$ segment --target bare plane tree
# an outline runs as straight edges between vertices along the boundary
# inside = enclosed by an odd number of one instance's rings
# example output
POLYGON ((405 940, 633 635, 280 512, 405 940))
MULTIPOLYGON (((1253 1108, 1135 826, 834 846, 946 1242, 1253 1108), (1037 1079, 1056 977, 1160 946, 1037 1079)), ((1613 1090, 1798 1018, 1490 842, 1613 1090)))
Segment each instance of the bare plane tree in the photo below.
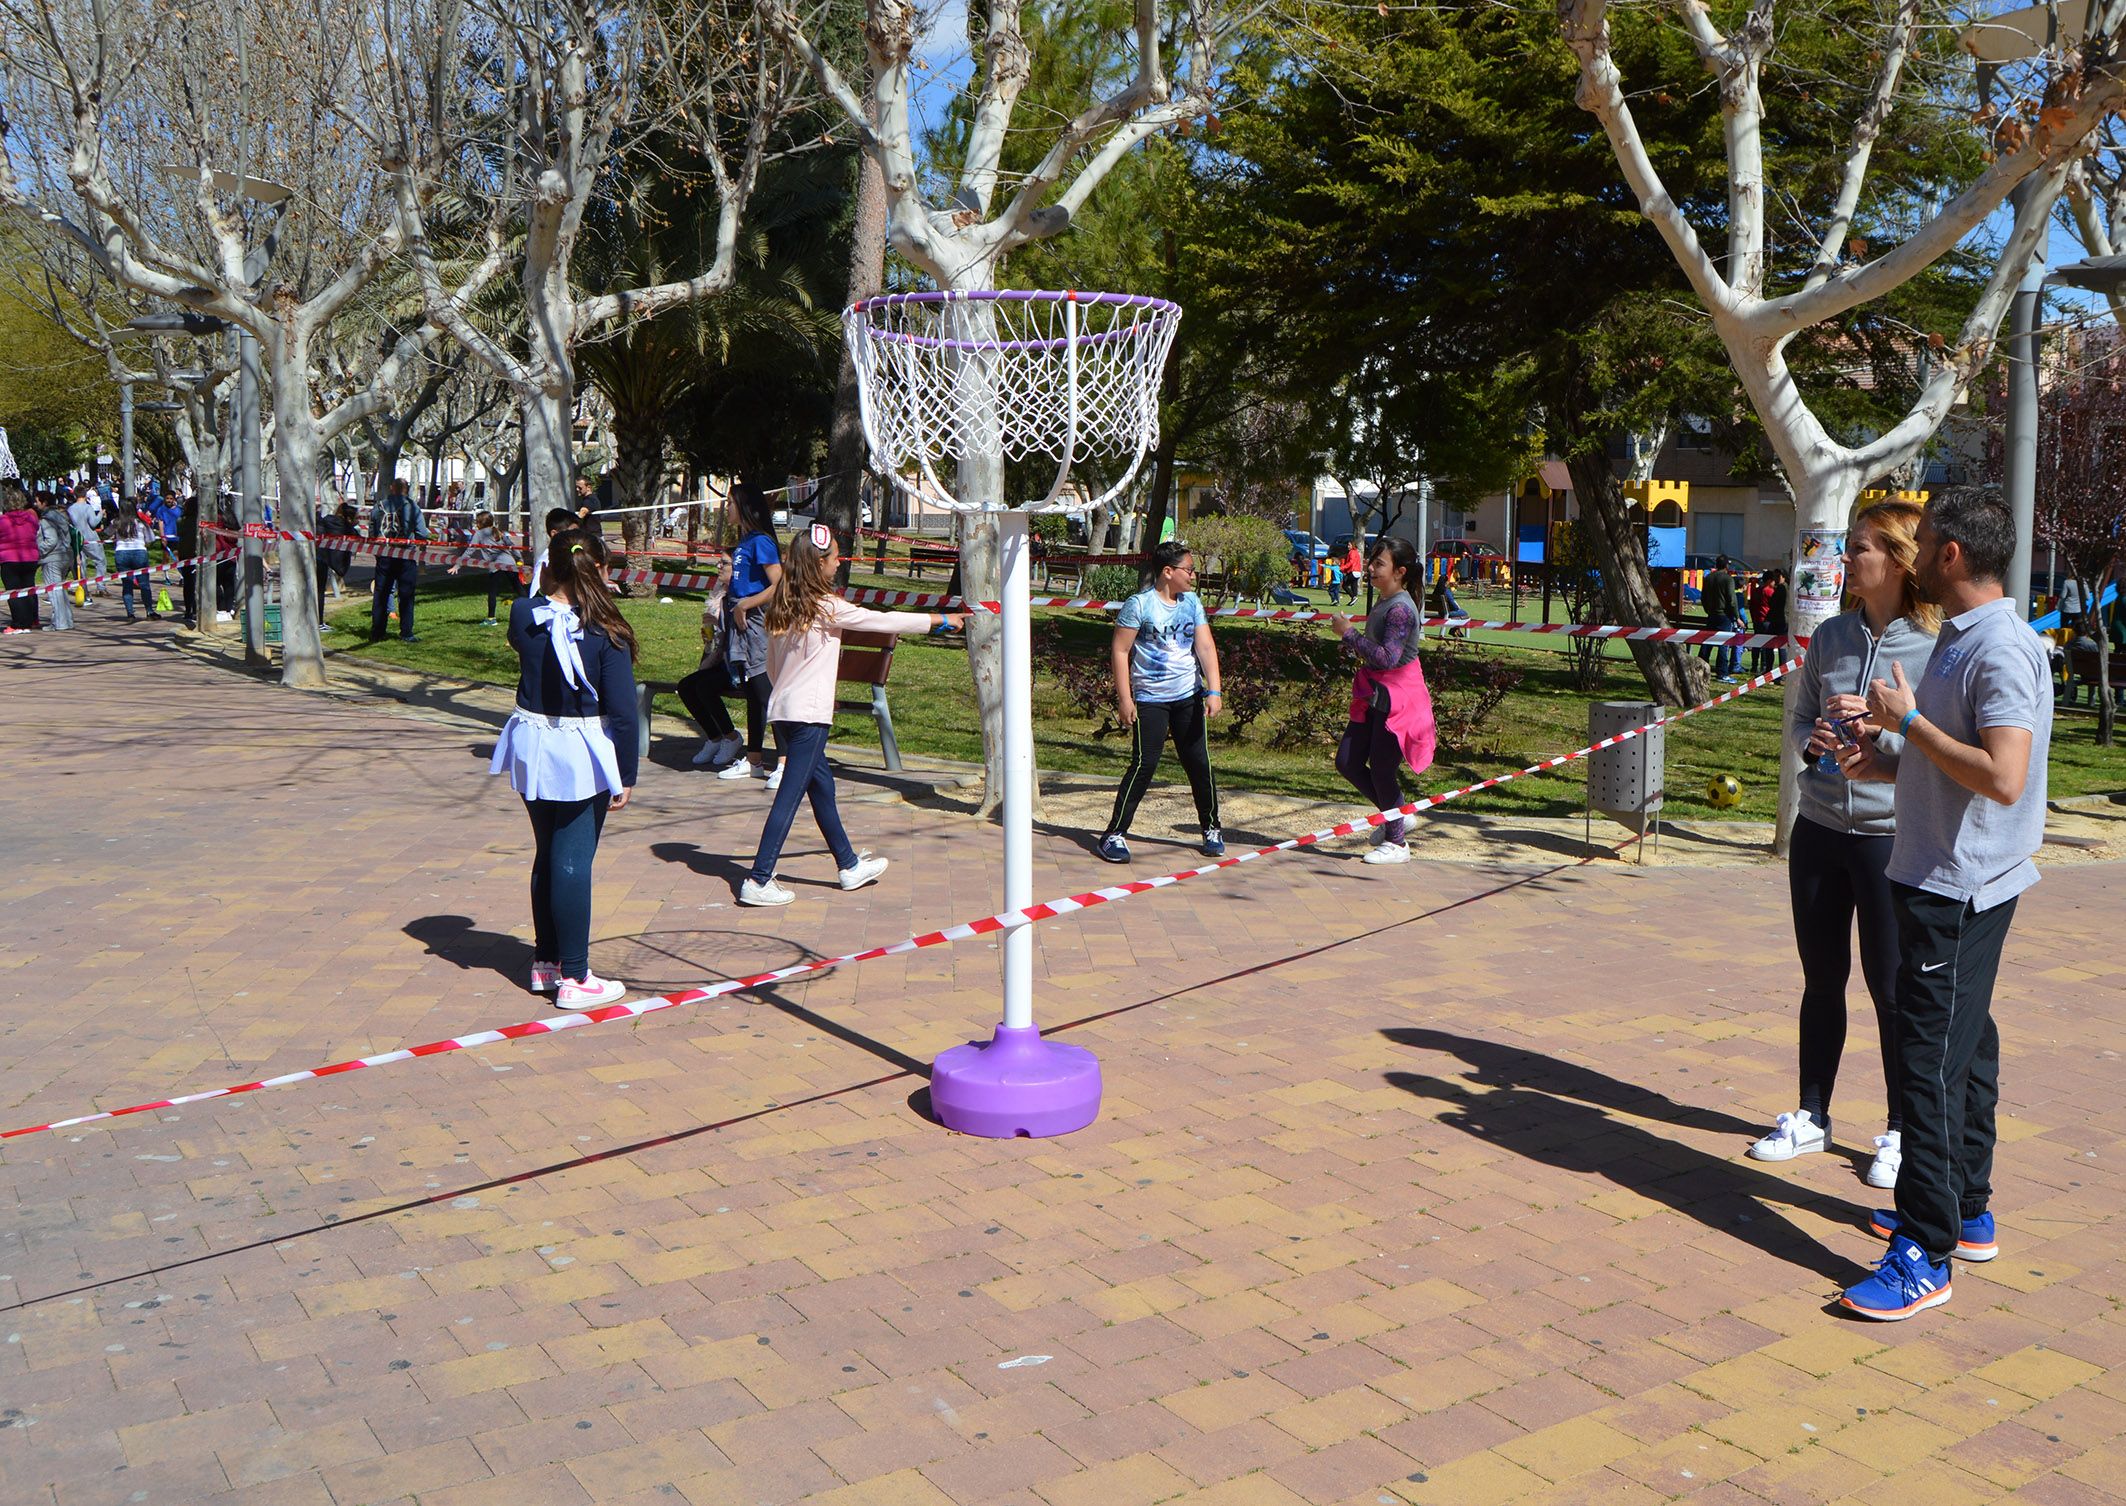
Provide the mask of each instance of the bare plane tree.
MULTIPOLYGON (((358 136, 330 125, 356 78, 352 57, 363 35, 342 4, 257 0, 235 8, 179 7, 168 0, 23 0, 0 9, 0 54, 8 68, 9 150, 0 170, 0 204, 64 229, 97 256, 102 272, 127 287, 244 329, 257 339, 271 386, 273 446, 284 528, 314 530, 319 461, 333 438, 376 406, 435 333, 426 323, 406 334, 370 369, 368 382, 319 412, 314 346, 400 250, 405 232, 394 211, 389 178, 358 136)), ((308 687, 325 683, 312 545, 299 539, 280 543, 285 685, 308 687)), ((458 291, 467 298, 502 265, 497 254, 458 291)))
MULTIPOLYGON (((1688 37, 1719 91, 1728 179, 1725 261, 1718 260, 1668 191, 1635 120, 1627 88, 1610 48, 1609 0, 1559 0, 1564 39, 1579 62, 1578 102, 1601 123, 1629 187, 1703 304, 1795 495, 1797 562, 1811 540, 1844 530, 1862 488, 1913 463, 1986 362, 2015 289, 2046 237, 2050 211, 2099 122, 2126 97, 2126 84, 2114 48, 2126 0, 2093 0, 2085 42, 2039 55, 2009 110, 1979 109, 1973 125, 1987 133, 1989 163, 1963 191, 1937 209, 1912 216, 1902 239, 1876 252, 1851 232, 1866 199, 1899 193, 1896 183, 1870 179, 1876 145, 1895 108, 1939 108, 1943 79, 1907 80, 1923 31, 1949 18, 1922 0, 1886 0, 1835 194, 1821 223, 1810 228, 1811 263, 1796 285, 1775 293, 1766 211, 1775 191, 1765 168, 1763 70, 1779 36, 1775 0, 1753 0, 1733 29, 1722 31, 1703 0, 1658 0, 1688 37), (1784 354, 1794 336, 1880 298, 1926 270, 1978 231, 2025 178, 2031 180, 1983 289, 1954 337, 1933 336, 1930 366, 1908 411, 1884 432, 1844 443, 1812 408, 1784 354)), ((1808 599, 1797 588, 1790 611, 1791 630, 1804 637, 1837 608, 1835 600, 1808 599)), ((1791 824, 1798 760, 1790 752, 1782 764, 1780 846, 1791 824)))
MULTIPOLYGON (((810 66, 824 91, 850 121, 884 179, 890 245, 947 291, 996 289, 1000 270, 1012 250, 1063 232, 1114 166, 1148 137, 1213 112, 1216 68, 1245 17, 1215 0, 1182 0, 1165 14, 1157 0, 1138 0, 1123 80, 1055 130, 1045 154, 1031 171, 1011 182, 1002 167, 1016 105, 1032 74, 1032 57, 1021 22, 1022 0, 992 0, 970 90, 974 97, 971 132, 958 176, 941 202, 931 202, 919 170, 911 105, 921 13, 913 0, 866 0, 864 30, 870 87, 845 77, 818 43, 820 16, 802 16, 782 0, 769 0, 769 26, 810 66), (1168 66, 1168 27, 1179 35, 1178 66, 1168 66)), ((1002 628, 995 616, 983 613, 969 620, 969 655, 985 746, 984 813, 996 811, 1003 787, 1002 628)), ((999 587, 998 530, 987 518, 962 514, 960 524, 962 593, 969 599, 994 599, 999 587)), ((960 485, 966 494, 1004 500, 1002 454, 989 465, 961 466, 960 485)))
POLYGON ((775 50, 759 44, 752 8, 741 0, 711 0, 689 7, 638 7, 607 0, 424 0, 375 0, 378 17, 422 16, 405 34, 427 44, 368 59, 370 109, 397 134, 387 145, 402 165, 396 188, 400 220, 434 320, 511 386, 522 419, 524 497, 536 546, 544 541, 543 513, 568 497, 574 468, 572 422, 577 384, 575 345, 599 332, 727 291, 734 282, 740 216, 804 76, 775 50), (581 293, 571 280, 571 260, 602 186, 627 153, 652 153, 660 147, 689 153, 706 171, 719 211, 709 264, 691 276, 593 296, 581 293), (445 293, 424 218, 430 196, 450 186, 508 208, 521 239, 517 265, 522 324, 514 341, 483 327, 445 293))

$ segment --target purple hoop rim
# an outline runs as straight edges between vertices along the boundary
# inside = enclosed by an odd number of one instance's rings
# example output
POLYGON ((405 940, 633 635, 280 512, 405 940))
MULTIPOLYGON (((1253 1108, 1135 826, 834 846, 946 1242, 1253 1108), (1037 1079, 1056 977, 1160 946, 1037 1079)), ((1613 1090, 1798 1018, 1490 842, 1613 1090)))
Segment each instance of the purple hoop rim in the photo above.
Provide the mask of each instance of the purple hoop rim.
POLYGON ((1073 290, 975 290, 971 291, 929 291, 875 295, 849 305, 849 312, 860 313, 906 305, 943 304, 958 302, 1074 302, 1091 305, 1145 308, 1157 312, 1180 313, 1180 306, 1172 301, 1150 295, 1088 292, 1073 290))

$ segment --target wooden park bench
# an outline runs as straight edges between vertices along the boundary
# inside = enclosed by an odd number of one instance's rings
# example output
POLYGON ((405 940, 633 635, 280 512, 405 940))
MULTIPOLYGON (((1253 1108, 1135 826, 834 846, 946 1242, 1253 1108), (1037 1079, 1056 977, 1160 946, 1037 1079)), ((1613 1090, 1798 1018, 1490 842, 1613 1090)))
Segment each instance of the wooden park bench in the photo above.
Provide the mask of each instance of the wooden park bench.
MULTIPOLYGON (((2082 690, 2086 688, 2091 706, 2096 704, 2100 694, 2098 650, 2094 639, 2081 635, 2065 646, 2063 661, 2059 661, 2061 673, 2057 694, 2064 705, 2077 705, 2082 690)), ((2126 651, 2113 649, 2110 656, 2110 678, 2115 697, 2126 687, 2126 651)))
MULTIPOLYGON (((853 630, 844 633, 837 674, 837 683, 868 686, 868 696, 862 699, 837 698, 836 711, 861 710, 870 713, 877 727, 886 771, 899 772, 903 768, 886 693, 897 635, 853 630)), ((651 710, 655 694, 676 692, 676 682, 645 680, 638 686, 638 757, 646 759, 649 753, 651 710)))

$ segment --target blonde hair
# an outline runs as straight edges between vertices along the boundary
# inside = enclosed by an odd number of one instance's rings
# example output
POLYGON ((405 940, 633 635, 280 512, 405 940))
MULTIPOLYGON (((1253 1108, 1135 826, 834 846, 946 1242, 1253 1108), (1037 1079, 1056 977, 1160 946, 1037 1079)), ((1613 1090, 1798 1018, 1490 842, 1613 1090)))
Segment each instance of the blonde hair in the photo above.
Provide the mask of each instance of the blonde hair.
POLYGON ((1916 579, 1917 540, 1916 532, 1924 511, 1919 505, 1902 501, 1887 501, 1877 504, 1860 515, 1853 524, 1853 532, 1867 526, 1903 576, 1899 614, 1930 636, 1938 633, 1942 613, 1938 604, 1922 599, 1916 579))

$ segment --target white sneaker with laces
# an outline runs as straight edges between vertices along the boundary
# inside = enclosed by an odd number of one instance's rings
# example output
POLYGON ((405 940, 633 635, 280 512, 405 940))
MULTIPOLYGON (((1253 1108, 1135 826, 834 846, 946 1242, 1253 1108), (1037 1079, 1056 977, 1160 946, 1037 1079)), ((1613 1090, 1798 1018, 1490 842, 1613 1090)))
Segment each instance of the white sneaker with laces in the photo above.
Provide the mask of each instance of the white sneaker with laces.
POLYGON ((778 885, 772 877, 764 883, 759 883, 748 877, 742 882, 738 897, 738 904, 747 906, 770 907, 789 905, 794 899, 794 893, 778 885))
POLYGON ((1362 861, 1370 865, 1384 865, 1403 864, 1412 860, 1408 844, 1384 840, 1364 854, 1362 861))
POLYGON ((1865 1184, 1880 1189, 1894 1189, 1901 1166, 1901 1131, 1892 1130, 1874 1138, 1875 1155, 1865 1175, 1865 1184))
POLYGON ((565 978, 560 981, 556 1003, 560 1009, 575 1011, 597 1008, 617 1002, 624 997, 627 991, 624 985, 616 981, 600 979, 586 969, 585 976, 579 980, 565 978))
POLYGON ((854 891, 876 881, 888 868, 889 860, 883 857, 876 857, 866 852, 861 852, 853 866, 839 870, 840 887, 845 891, 854 891))
POLYGON ((1773 1130, 1750 1147, 1746 1154, 1752 1159, 1771 1162, 1783 1162, 1804 1154, 1826 1151, 1830 1144, 1826 1128, 1817 1122, 1808 1110, 1798 1110, 1778 1115, 1773 1130))
POLYGON ((782 784, 783 765, 779 764, 774 770, 766 775, 766 788, 771 791, 778 790, 782 784))
POLYGON ((718 771, 717 777, 728 780, 736 780, 754 777, 757 772, 756 768, 748 758, 740 757, 725 767, 718 771))

